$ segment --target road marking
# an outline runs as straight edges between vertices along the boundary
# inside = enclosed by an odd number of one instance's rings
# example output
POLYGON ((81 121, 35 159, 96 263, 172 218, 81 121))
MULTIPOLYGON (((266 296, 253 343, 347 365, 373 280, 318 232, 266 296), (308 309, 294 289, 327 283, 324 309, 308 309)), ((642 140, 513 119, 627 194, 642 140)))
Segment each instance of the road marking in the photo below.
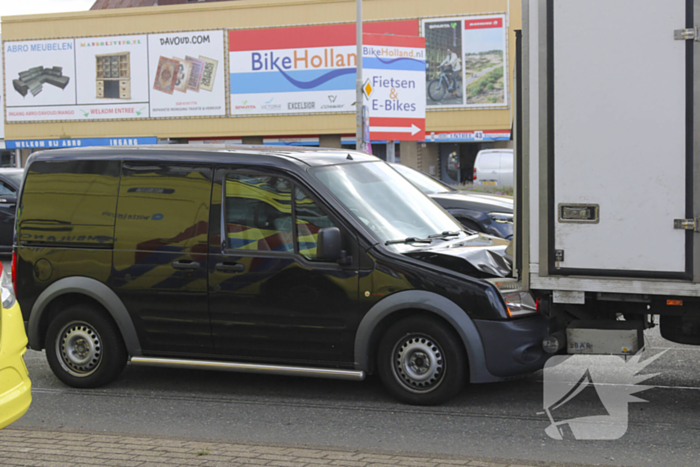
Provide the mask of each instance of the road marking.
MULTIPOLYGON (((700 387, 675 386, 667 386, 650 384, 648 389, 668 389, 691 390, 696 390, 700 391, 700 387)), ((634 387, 639 385, 627 384, 602 383, 595 382, 596 387, 597 386, 634 387)), ((569 384, 574 387, 577 383, 572 381, 569 384)), ((543 383, 543 380, 538 380, 537 383, 543 383)), ((563 382, 557 382, 560 383, 565 383, 563 382)))

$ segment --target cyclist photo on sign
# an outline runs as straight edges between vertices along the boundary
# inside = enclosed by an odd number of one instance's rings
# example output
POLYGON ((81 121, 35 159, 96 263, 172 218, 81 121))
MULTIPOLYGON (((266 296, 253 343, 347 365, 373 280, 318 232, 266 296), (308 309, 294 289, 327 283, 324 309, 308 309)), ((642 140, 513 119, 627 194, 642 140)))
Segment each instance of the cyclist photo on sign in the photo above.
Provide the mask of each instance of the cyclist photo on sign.
POLYGON ((464 83, 463 74, 464 70, 463 31, 462 25, 465 18, 459 17, 434 20, 424 20, 423 25, 423 31, 426 41, 426 107, 464 106, 464 83))
POLYGON ((457 54, 449 48, 447 48, 446 51, 447 52, 446 57, 440 64, 439 66, 448 77, 451 83, 447 91, 451 93, 453 97, 456 97, 456 91, 455 87, 456 83, 456 78, 458 78, 454 75, 461 71, 461 62, 457 54))
POLYGON ((449 105, 462 104, 462 68, 460 56, 449 47, 445 49, 445 57, 438 66, 439 76, 429 81, 427 85, 427 92, 429 103, 438 104, 445 104, 449 105))

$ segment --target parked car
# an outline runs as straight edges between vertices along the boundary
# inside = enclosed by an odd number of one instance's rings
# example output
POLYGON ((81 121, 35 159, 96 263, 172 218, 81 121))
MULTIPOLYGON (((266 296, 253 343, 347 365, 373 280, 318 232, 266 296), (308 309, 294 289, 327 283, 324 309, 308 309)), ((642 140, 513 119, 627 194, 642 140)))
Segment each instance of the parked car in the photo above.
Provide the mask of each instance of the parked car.
POLYGON ((13 232, 14 226, 17 195, 20 187, 24 171, 23 169, 15 168, 0 168, 0 252, 11 252, 13 241, 13 232))
POLYGON ((22 314, 16 300, 10 276, 0 263, 0 298, 2 305, 0 312, 0 430, 20 418, 29 408, 31 401, 31 383, 23 358, 27 348, 27 338, 22 314))
POLYGON ((418 170, 399 164, 390 164, 396 170, 424 193, 430 197, 460 222, 466 229, 508 239, 513 237, 513 203, 512 198, 485 194, 472 193, 458 190, 418 170))
POLYGON ((473 179, 475 184, 503 186, 513 186, 514 153, 512 149, 489 149, 489 150, 480 150, 475 159, 474 166, 474 174, 473 179))
POLYGON ((126 364, 242 371, 362 380, 367 374, 378 373, 389 392, 402 401, 415 404, 438 404, 452 398, 466 382, 493 382, 539 370, 546 360, 540 343, 550 332, 550 322, 537 313, 531 297, 509 287, 511 270, 505 239, 469 234, 450 216, 383 161, 359 152, 297 148, 228 147, 224 149, 170 147, 65 149, 35 153, 29 159, 18 210, 16 257, 17 298, 23 308, 31 349, 45 349, 49 365, 60 381, 75 387, 97 387, 117 378, 126 364))

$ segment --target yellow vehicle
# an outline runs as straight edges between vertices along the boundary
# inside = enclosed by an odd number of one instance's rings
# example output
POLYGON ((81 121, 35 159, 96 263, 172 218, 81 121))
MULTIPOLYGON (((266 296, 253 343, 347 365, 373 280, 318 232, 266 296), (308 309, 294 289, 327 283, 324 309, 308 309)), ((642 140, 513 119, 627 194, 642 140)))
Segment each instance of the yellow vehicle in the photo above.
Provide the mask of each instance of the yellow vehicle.
POLYGON ((23 357, 27 348, 27 338, 20 308, 15 298, 13 285, 9 276, 0 263, 0 282, 2 305, 0 312, 0 430, 18 419, 28 410, 31 402, 31 383, 23 357))

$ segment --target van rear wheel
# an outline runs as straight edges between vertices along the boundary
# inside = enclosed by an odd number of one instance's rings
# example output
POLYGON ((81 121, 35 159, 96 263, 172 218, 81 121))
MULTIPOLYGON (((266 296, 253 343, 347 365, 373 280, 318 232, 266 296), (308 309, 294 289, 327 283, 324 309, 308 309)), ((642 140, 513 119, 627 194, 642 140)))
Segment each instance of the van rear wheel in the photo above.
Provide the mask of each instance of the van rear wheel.
POLYGON ((124 369, 127 359, 127 352, 118 327, 101 309, 88 305, 80 304, 71 306, 63 310, 51 321, 47 333, 45 346, 48 363, 54 373, 61 381, 70 386, 80 388, 92 388, 102 386, 116 379, 124 369))
POLYGON ((403 402, 416 405, 434 405, 444 403, 458 394, 466 382, 467 360, 461 340, 448 326, 436 320, 423 317, 413 317, 398 322, 391 327, 382 338, 377 355, 377 366, 379 375, 385 387, 394 397, 403 402))

